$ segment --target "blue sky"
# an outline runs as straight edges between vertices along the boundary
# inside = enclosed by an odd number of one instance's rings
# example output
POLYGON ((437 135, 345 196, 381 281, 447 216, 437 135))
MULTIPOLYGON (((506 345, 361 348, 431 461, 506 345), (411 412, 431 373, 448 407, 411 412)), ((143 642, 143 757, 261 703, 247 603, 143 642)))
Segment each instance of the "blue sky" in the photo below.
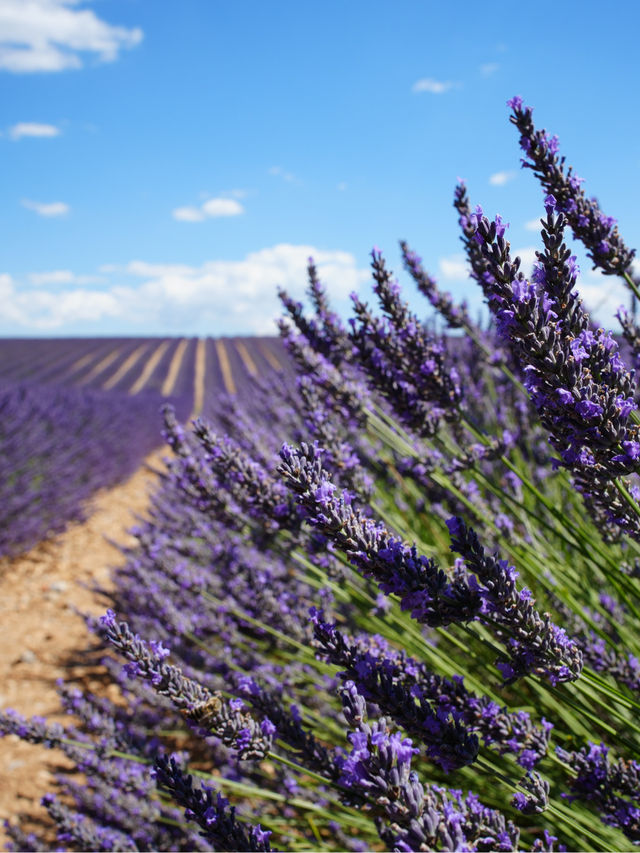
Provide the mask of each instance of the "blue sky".
MULTIPOLYGON (((560 137, 561 149, 632 247, 640 243, 640 130, 636 96, 640 82, 635 59, 640 13, 636 2, 617 3, 606 11, 596 2, 538 2, 495 9, 479 3, 265 0, 0 0, 0 148, 3 165, 0 211, 0 336, 270 334, 278 308, 274 290, 279 284, 302 296, 307 255, 313 254, 337 304, 346 311, 351 290, 368 293, 368 253, 374 244, 383 249, 419 312, 425 310, 400 268, 397 239, 407 239, 442 286, 480 310, 481 300, 466 276, 451 199, 457 176, 466 179, 472 201, 510 221, 509 239, 529 264, 539 238, 529 223, 541 215, 541 193, 530 172, 521 170, 516 133, 509 123, 505 100, 518 93, 534 108, 535 121, 560 137)), ((616 281, 596 276, 585 259, 580 292, 605 324, 627 293, 616 281)))

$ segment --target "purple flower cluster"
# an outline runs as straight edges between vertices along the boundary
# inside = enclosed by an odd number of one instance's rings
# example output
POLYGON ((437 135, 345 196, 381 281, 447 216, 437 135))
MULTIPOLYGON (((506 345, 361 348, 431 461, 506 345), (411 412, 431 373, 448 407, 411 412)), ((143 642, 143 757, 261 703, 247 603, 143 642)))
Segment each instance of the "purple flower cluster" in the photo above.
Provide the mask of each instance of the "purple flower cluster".
POLYGON ((514 753, 520 765, 530 771, 546 753, 552 725, 543 718, 540 728, 534 725, 527 712, 511 712, 484 696, 477 696, 465 687, 462 678, 446 679, 429 670, 425 664, 392 649, 382 637, 365 636, 355 640, 348 638, 333 625, 324 621, 321 612, 312 609, 315 642, 322 655, 333 664, 345 668, 339 674, 341 679, 351 679, 363 696, 393 718, 395 722, 427 746, 427 754, 444 769, 467 763, 477 752, 477 736, 500 753, 514 753))
POLYGON ((557 210, 555 197, 546 197, 547 216, 542 231, 546 251, 539 253, 533 282, 528 282, 519 270, 520 260, 511 258, 510 247, 499 225, 483 216, 477 219, 475 235, 491 276, 487 289, 490 308, 495 315, 501 334, 510 341, 525 373, 527 387, 543 424, 549 431, 551 444, 560 456, 560 463, 571 470, 578 488, 596 519, 604 525, 613 537, 620 528, 636 537, 640 535, 638 516, 621 497, 613 481, 615 477, 634 473, 640 464, 640 431, 628 417, 636 409, 634 376, 625 367, 613 337, 601 329, 593 330, 574 288, 577 272, 575 261, 562 240, 567 216, 557 210))
POLYGON ((418 751, 410 738, 404 738, 384 716, 371 723, 367 722, 367 703, 353 682, 347 680, 341 691, 344 715, 352 730, 348 736, 352 747, 344 762, 342 782, 349 790, 374 802, 379 815, 375 820, 381 838, 390 849, 401 851, 428 850, 481 850, 512 851, 518 847, 519 830, 499 812, 482 806, 477 797, 470 794, 464 800, 461 791, 451 791, 435 786, 423 787, 416 772, 411 769, 412 758, 418 751))
POLYGON ((429 301, 433 307, 445 320, 450 329, 462 328, 475 330, 475 326, 468 315, 466 303, 455 305, 450 294, 444 293, 440 290, 436 281, 423 269, 421 258, 411 250, 405 241, 401 241, 400 245, 404 266, 411 275, 419 290, 429 301))
POLYGON ((568 637, 565 630, 553 624, 548 613, 541 615, 535 608, 531 591, 525 587, 518 589, 516 585, 517 571, 504 560, 487 555, 474 531, 467 527, 460 518, 452 518, 447 522, 451 537, 451 549, 462 556, 468 569, 479 582, 482 601, 482 617, 490 623, 498 637, 502 638, 510 659, 497 664, 507 682, 532 673, 546 676, 553 684, 577 679, 582 671, 583 656, 576 642, 568 637))
POLYGON ((317 269, 312 258, 309 258, 307 268, 309 285, 307 290, 314 309, 315 316, 310 319, 305 316, 302 303, 294 301, 283 289, 278 291, 278 295, 290 319, 315 351, 322 355, 335 365, 350 357, 351 351, 348 335, 339 317, 330 308, 325 289, 318 277, 317 269))
POLYGON ((351 321, 352 325, 351 338, 360 367, 366 372, 370 385, 383 394, 396 416, 418 435, 425 437, 435 435, 441 419, 454 424, 460 420, 463 395, 456 369, 446 364, 444 346, 429 337, 418 319, 400 298, 399 285, 393 279, 379 251, 374 249, 372 253, 374 288, 385 318, 375 317, 358 297, 353 295, 355 317, 351 321))
POLYGON ((582 799, 595 805, 603 822, 611 826, 619 827, 633 844, 640 844, 640 766, 637 762, 620 759, 610 760, 610 750, 603 744, 591 743, 579 750, 571 751, 558 747, 556 751, 559 757, 570 766, 575 775, 571 783, 572 798, 582 799))
POLYGON ((285 444, 281 450, 280 472, 306 512, 306 520, 333 541, 346 555, 351 563, 366 577, 374 578, 383 593, 398 595, 402 608, 411 612, 412 618, 431 626, 446 625, 452 622, 470 621, 479 613, 481 606, 480 594, 462 578, 450 580, 434 561, 419 554, 415 545, 409 545, 392 536, 383 524, 365 516, 353 504, 352 496, 346 490, 339 494, 323 468, 321 450, 303 444, 299 451, 285 444))
POLYGON ((583 242, 594 265, 607 275, 622 275, 630 268, 636 251, 627 248, 619 234, 615 219, 607 216, 601 211, 596 198, 587 199, 582 185, 583 180, 574 173, 572 167, 565 168, 565 157, 558 157, 559 143, 556 136, 549 136, 546 130, 536 130, 532 118, 532 109, 524 105, 521 97, 515 96, 506 103, 512 110, 511 121, 520 132, 520 146, 524 153, 523 166, 532 170, 540 182, 546 193, 553 195, 560 211, 566 215, 576 237, 583 242))
POLYGON ((156 421, 162 398, 156 394, 135 396, 59 387, 2 383, 0 387, 0 556, 28 550, 48 536, 60 532, 71 522, 84 519, 88 511, 88 502, 98 489, 112 486, 130 476, 140 465, 144 457, 160 444, 156 421), (121 441, 126 433, 128 441, 121 441))
POLYGON ((263 830, 260 825, 250 826, 237 820, 234 807, 230 807, 226 799, 207 786, 195 787, 191 775, 183 773, 173 757, 162 757, 155 762, 154 774, 159 788, 169 791, 173 797, 185 810, 185 818, 196 822, 201 829, 202 837, 217 851, 257 851, 267 853, 271 850, 269 839, 271 832, 263 830))

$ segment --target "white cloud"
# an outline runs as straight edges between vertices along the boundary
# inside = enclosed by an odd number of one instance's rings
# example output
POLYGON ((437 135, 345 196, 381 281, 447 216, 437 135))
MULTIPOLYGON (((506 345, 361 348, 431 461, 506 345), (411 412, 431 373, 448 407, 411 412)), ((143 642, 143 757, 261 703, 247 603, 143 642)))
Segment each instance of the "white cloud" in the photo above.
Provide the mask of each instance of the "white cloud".
POLYGON ((535 232, 540 231, 541 227, 540 221, 540 217, 533 219, 527 221, 524 226, 526 230, 535 232))
POLYGON ((58 127, 48 124, 26 122, 13 125, 8 132, 9 137, 16 141, 24 137, 50 138, 60 135, 61 131, 58 127))
POLYGON ((172 211, 173 218, 179 221, 190 222, 200 222, 208 218, 221 218, 238 216, 244 213, 244 208, 236 199, 219 197, 206 200, 200 207, 188 206, 176 208, 172 211))
POLYGON ((590 312, 594 320, 605 328, 616 332, 620 331, 619 323, 615 316, 616 312, 621 305, 628 309, 630 304, 630 292, 628 288, 621 280, 614 276, 605 276, 597 270, 587 269, 578 279, 576 288, 583 300, 585 309, 590 312))
POLYGON ((492 75, 498 71, 500 67, 499 63, 492 62, 488 63, 480 65, 480 71, 483 76, 487 77, 492 75))
POLYGON ((276 330, 274 321, 281 313, 276 293, 277 285, 285 287, 294 298, 303 298, 307 282, 307 257, 313 256, 330 297, 338 307, 347 302, 348 294, 370 278, 368 270, 358 268, 354 257, 349 252, 320 250, 306 245, 279 244, 249 254, 240 261, 210 261, 198 266, 175 264, 156 264, 136 259, 124 267, 102 265, 113 275, 113 283, 97 291, 84 287, 61 287, 21 290, 19 284, 8 275, 0 276, 0 293, 5 321, 23 330, 61 331, 75 323, 92 322, 94 331, 99 331, 100 324, 111 320, 134 333, 159 334, 198 332, 212 334, 273 334, 276 330))
POLYGON ((40 216, 49 218, 63 216, 67 214, 70 210, 69 205, 63 202, 42 203, 26 199, 20 203, 26 208, 34 211, 40 216))
POLYGON ((231 217, 239 215, 244 212, 244 208, 239 202, 234 199, 222 198, 213 198, 205 202, 202 206, 202 210, 205 216, 214 218, 223 217, 231 217))
POLYGON ((55 270, 29 274, 28 279, 31 284, 37 287, 52 285, 63 285, 67 284, 80 285, 99 283, 105 281, 104 277, 96 276, 78 275, 69 270, 55 270))
POLYGON ((422 78, 415 82, 412 87, 412 92, 417 93, 428 92, 434 94, 442 94, 457 86, 456 84, 450 81, 440 81, 433 78, 422 78))
POLYGON ((494 186, 502 186, 513 180, 516 176, 516 172, 512 171, 503 171, 492 174, 489 179, 489 183, 494 186))
POLYGON ((439 265, 440 273, 443 279, 456 281, 469 279, 469 269, 466 257, 462 254, 457 254, 439 258, 439 265))
POLYGON ((525 276, 529 277, 537 260, 536 254, 536 247, 526 246, 527 247, 516 248, 511 250, 511 257, 519 257, 521 261, 521 269, 525 276))
POLYGON ((0 275, 0 297, 3 303, 3 317, 9 328, 42 331, 58 330, 69 324, 96 321, 109 317, 118 317, 121 313, 117 292, 106 293, 81 289, 61 291, 31 290, 23 293, 10 275, 0 275))
POLYGON ((101 19, 92 10, 80 7, 85 0, 0 0, 0 68, 15 73, 42 72, 53 72, 83 67, 83 54, 95 55, 104 62, 116 60, 121 49, 133 47, 141 42, 144 33, 138 28, 128 28, 112 25, 101 19))
MULTIPOLYGON (((459 253, 443 257, 438 260, 440 275, 443 280, 456 281, 469 280, 469 266, 466 255, 459 253)), ((529 275, 536 260, 535 251, 535 247, 528 246, 511 250, 512 257, 520 256, 521 262, 521 268, 525 275, 529 275)))
POLYGON ((206 218, 203 212, 200 208, 189 206, 175 208, 172 213, 174 219, 187 222, 197 222, 202 221, 206 218))

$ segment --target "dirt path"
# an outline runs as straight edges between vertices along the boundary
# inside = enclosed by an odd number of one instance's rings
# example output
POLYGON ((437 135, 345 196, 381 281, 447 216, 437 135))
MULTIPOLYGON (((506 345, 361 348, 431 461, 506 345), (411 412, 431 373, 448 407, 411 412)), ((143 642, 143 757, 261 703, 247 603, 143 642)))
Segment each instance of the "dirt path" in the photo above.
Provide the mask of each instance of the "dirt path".
MULTIPOLYGON (((157 479, 148 466, 159 469, 167 449, 153 453, 141 469, 125 484, 96 495, 93 514, 85 523, 76 525, 21 558, 0 561, 0 708, 11 708, 28 716, 41 715, 62 720, 55 684, 57 679, 68 679, 78 674, 64 664, 74 653, 87 647, 91 638, 82 619, 74 610, 101 615, 106 607, 84 586, 94 581, 108 587, 111 567, 123 562, 122 555, 107 539, 128 545, 134 541, 127 531, 135 522, 134 515, 143 515, 149 503, 149 491, 157 479)), ((18 812, 41 813, 40 797, 54 786, 52 768, 62 763, 59 753, 21 742, 14 735, 0 739, 0 850, 6 842, 1 822, 18 812)))

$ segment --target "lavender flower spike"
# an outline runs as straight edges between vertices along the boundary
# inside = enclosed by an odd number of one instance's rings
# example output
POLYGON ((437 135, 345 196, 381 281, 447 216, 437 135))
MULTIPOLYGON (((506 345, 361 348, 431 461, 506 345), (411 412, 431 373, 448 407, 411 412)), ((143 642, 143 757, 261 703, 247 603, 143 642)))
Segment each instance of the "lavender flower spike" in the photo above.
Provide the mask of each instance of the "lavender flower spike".
POLYGON ((581 185, 583 181, 569 168, 565 171, 565 157, 557 157, 558 147, 557 137, 549 137, 545 130, 539 131, 535 129, 532 119, 532 108, 523 105, 522 97, 516 96, 506 103, 512 110, 510 120, 520 132, 520 145, 524 152, 523 167, 532 169, 546 192, 552 194, 557 201, 559 210, 566 215, 576 237, 582 241, 586 248, 595 268, 599 267, 606 275, 623 275, 630 269, 636 251, 628 249, 619 234, 615 220, 604 215, 595 199, 587 199, 581 185))
POLYGON ((466 303, 458 305, 454 304, 451 295, 440 290, 436 281, 422 267, 421 260, 416 253, 411 250, 405 241, 401 241, 400 245, 404 266, 414 280, 419 290, 446 321, 449 328, 475 328, 468 314, 466 303))
POLYGON ((544 426, 550 433, 550 442, 561 457, 560 464, 572 471, 577 487, 606 538, 619 538, 621 528, 635 538, 640 538, 640 523, 635 513, 621 498, 613 481, 616 477, 633 473, 640 467, 640 429, 628 419, 634 408, 635 380, 620 358, 615 341, 601 329, 594 331, 590 328, 590 319, 573 289, 577 273, 575 260, 562 242, 566 216, 556 211, 556 199, 550 196, 546 198, 547 216, 541 231, 546 251, 539 253, 533 285, 519 272, 520 258, 511 259, 510 247, 496 223, 482 216, 477 222, 476 236, 490 273, 489 306, 496 317, 499 332, 508 339, 526 374, 525 382, 544 426))
POLYGON ((168 697, 174 705, 209 735, 216 735, 227 745, 237 750, 239 759, 263 758, 271 749, 272 737, 268 727, 264 728, 244 709, 244 704, 240 698, 226 702, 219 693, 212 693, 197 682, 184 676, 180 669, 164 662, 168 651, 152 643, 148 644, 131 631, 125 622, 118 623, 113 612, 109 611, 99 621, 105 639, 131 662, 127 667, 127 673, 132 676, 140 676, 149 682, 157 693, 168 697))
POLYGON ((570 765, 576 776, 571 783, 572 797, 592 802, 600 814, 600 819, 607 825, 620 828, 634 845, 640 845, 640 764, 634 761, 610 760, 608 747, 603 744, 590 743, 579 751, 571 752, 558 747, 556 751, 561 760, 570 765))
POLYGON ((260 826, 241 823, 235 818, 235 807, 230 808, 227 800, 207 786, 194 787, 191 775, 182 773, 174 758, 161 757, 156 760, 154 772, 158 787, 168 790, 176 801, 185 808, 185 817, 196 822, 201 828, 201 833, 215 851, 263 851, 267 853, 271 850, 269 842, 270 831, 262 830, 260 826))
POLYGON ((394 679, 382 665, 373 663, 363 664, 353 659, 351 652, 342 635, 334 626, 322 621, 322 613, 312 609, 315 639, 324 655, 334 664, 347 667, 346 672, 340 673, 341 677, 347 677, 353 691, 359 692, 369 701, 373 702, 398 725, 425 747, 427 755, 446 772, 471 764, 476 759, 478 752, 478 737, 469 732, 457 713, 451 709, 439 707, 426 696, 417 696, 410 685, 394 679))
POLYGON ((383 525, 363 516, 352 504, 352 495, 345 491, 338 495, 321 462, 322 450, 302 443, 300 451, 284 444, 281 450, 282 465, 278 466, 290 489, 298 495, 298 501, 307 510, 307 521, 316 527, 337 545, 364 576, 374 578, 384 594, 398 594, 403 609, 411 611, 412 619, 433 626, 473 620, 480 611, 481 599, 477 590, 473 589, 462 579, 450 580, 434 561, 418 554, 415 545, 411 546, 394 537, 383 525))
POLYGON ((384 810, 386 819, 390 822, 405 823, 421 814, 423 803, 424 792, 415 772, 411 772, 411 762, 413 755, 419 753, 410 738, 402 738, 398 732, 391 733, 393 725, 383 717, 371 723, 367 723, 366 700, 358 691, 353 681, 347 681, 341 690, 341 696, 345 718, 353 730, 348 736, 353 748, 345 759, 342 768, 341 784, 355 791, 356 802, 361 802, 361 794, 384 810))
POLYGON ((469 570, 474 573, 482 585, 483 613, 507 648, 510 663, 497 663, 507 683, 532 673, 546 676, 553 683, 576 680, 582 674, 583 656, 577 644, 567 636, 565 631, 552 623, 548 613, 541 615, 535 610, 531 593, 526 587, 518 590, 515 582, 518 572, 505 561, 486 554, 474 531, 468 528, 460 518, 453 517, 447 523, 451 536, 451 549, 463 557, 469 570))
POLYGON ((321 611, 311 608, 315 641, 324 657, 342 670, 339 674, 341 678, 353 680, 360 692, 378 705, 400 725, 427 745, 430 756, 440 763, 447 737, 446 733, 449 717, 456 722, 458 734, 466 729, 456 748, 459 754, 468 756, 475 746, 469 734, 477 733, 485 744, 500 752, 516 754, 519 765, 530 771, 547 752, 552 725, 543 718, 541 727, 535 726, 529 714, 523 711, 511 712, 483 695, 477 696, 466 688, 461 677, 445 678, 434 673, 422 662, 394 649, 380 636, 361 635, 356 638, 349 637, 324 620, 321 611))

